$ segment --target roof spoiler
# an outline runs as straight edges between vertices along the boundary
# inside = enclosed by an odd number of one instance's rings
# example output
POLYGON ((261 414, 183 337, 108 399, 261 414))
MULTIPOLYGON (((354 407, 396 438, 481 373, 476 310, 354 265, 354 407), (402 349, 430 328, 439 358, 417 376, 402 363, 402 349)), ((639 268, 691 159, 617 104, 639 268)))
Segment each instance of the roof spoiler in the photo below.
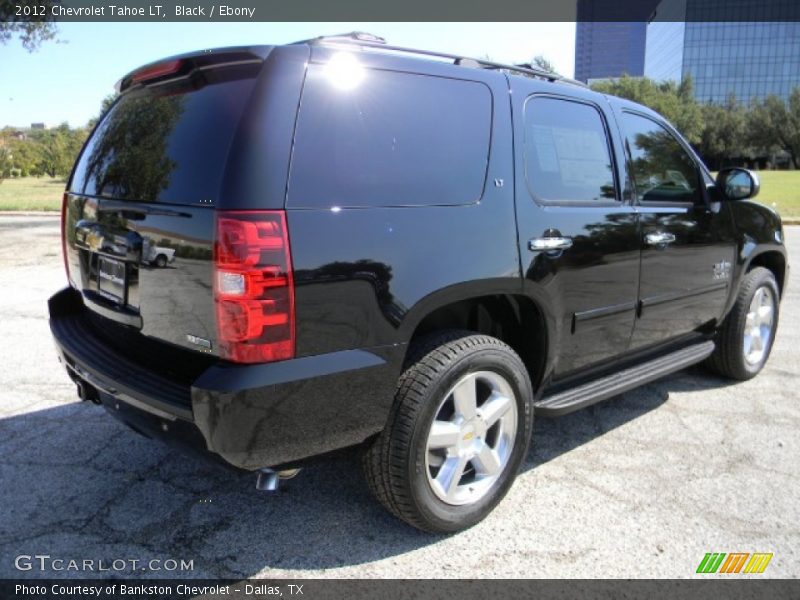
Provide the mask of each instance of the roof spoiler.
POLYGON ((115 84, 115 90, 120 94, 132 88, 153 83, 163 83, 183 78, 196 71, 232 65, 254 64, 264 62, 273 46, 258 46, 256 47, 241 47, 214 49, 174 56, 144 65, 127 74, 115 84))

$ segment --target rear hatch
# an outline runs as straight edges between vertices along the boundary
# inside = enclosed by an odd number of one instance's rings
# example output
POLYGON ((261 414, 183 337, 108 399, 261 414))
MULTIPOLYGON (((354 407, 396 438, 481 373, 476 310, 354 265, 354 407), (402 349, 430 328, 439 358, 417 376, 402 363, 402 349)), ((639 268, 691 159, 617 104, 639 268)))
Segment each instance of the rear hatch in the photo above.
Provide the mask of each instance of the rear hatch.
POLYGON ((146 341, 157 341, 213 355, 217 354, 213 282, 214 215, 222 197, 228 159, 269 48, 233 49, 179 57, 144 67, 121 80, 121 94, 96 128, 84 148, 70 180, 64 206, 65 253, 70 283, 81 292, 88 310, 117 346, 141 346, 142 354, 150 354, 146 341))

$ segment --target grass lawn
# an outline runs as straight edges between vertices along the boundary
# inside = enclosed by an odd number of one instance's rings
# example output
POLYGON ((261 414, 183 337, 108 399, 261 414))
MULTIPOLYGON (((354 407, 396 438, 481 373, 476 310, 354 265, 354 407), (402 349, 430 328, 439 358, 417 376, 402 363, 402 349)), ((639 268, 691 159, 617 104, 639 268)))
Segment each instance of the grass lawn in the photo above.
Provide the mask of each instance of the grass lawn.
MULTIPOLYGON (((7 179, 0 184, 0 211, 60 211, 61 199, 65 185, 64 180, 45 177, 40 178, 28 177, 29 178, 7 179)), ((800 171, 758 171, 761 181, 761 191, 757 200, 774 208, 785 218, 800 219, 800 171)))
POLYGON ((761 190, 756 200, 774 208, 785 218, 800 219, 800 171, 758 171, 761 183, 761 190))
POLYGON ((43 178, 28 177, 24 178, 4 179, 0 185, 0 211, 60 211, 62 197, 65 187, 65 180, 58 178, 41 177, 43 178))

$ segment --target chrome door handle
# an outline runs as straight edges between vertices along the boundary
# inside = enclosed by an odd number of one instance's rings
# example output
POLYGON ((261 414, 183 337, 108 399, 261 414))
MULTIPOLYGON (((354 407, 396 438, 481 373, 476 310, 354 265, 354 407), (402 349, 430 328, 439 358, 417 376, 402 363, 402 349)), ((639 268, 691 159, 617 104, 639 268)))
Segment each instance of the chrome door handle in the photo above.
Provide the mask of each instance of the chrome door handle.
POLYGON ((676 237, 674 234, 666 232, 652 232, 645 235, 645 240, 648 245, 655 246, 661 246, 669 244, 675 241, 676 237))
POLYGON ((564 250, 570 248, 573 244, 572 239, 568 237, 543 237, 529 240, 529 250, 536 252, 551 252, 564 250))

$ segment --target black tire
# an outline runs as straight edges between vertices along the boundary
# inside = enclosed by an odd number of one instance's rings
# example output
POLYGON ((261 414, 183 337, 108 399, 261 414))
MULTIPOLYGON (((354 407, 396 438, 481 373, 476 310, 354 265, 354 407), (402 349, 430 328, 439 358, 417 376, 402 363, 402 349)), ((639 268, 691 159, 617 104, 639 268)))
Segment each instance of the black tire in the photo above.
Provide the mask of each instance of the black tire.
POLYGON ((730 313, 718 330, 716 338, 716 348, 713 354, 706 360, 705 365, 712 371, 720 375, 737 380, 747 380, 756 376, 768 360, 774 341, 777 330, 780 305, 779 290, 774 275, 767 268, 757 267, 746 274, 740 285, 736 301, 730 313), (763 351, 763 356, 755 362, 749 362, 745 357, 744 342, 745 328, 751 303, 757 291, 762 288, 767 288, 772 295, 774 311, 770 336, 763 351))
POLYGON ((156 258, 155 263, 158 268, 165 268, 167 264, 167 258, 164 254, 159 254, 156 258))
POLYGON ((533 398, 530 380, 524 363, 511 348, 498 339, 465 331, 444 331, 424 339, 412 347, 406 368, 399 379, 393 407, 386 427, 365 452, 363 466, 369 488, 382 505, 397 517, 422 530, 434 533, 451 533, 470 527, 485 518, 505 495, 512 484, 528 449, 533 425, 533 398), (514 392, 516 412, 514 440, 503 468, 477 501, 461 505, 450 504, 437 497, 429 480, 427 440, 431 425, 451 389, 468 374, 481 372, 501 376, 514 392))

